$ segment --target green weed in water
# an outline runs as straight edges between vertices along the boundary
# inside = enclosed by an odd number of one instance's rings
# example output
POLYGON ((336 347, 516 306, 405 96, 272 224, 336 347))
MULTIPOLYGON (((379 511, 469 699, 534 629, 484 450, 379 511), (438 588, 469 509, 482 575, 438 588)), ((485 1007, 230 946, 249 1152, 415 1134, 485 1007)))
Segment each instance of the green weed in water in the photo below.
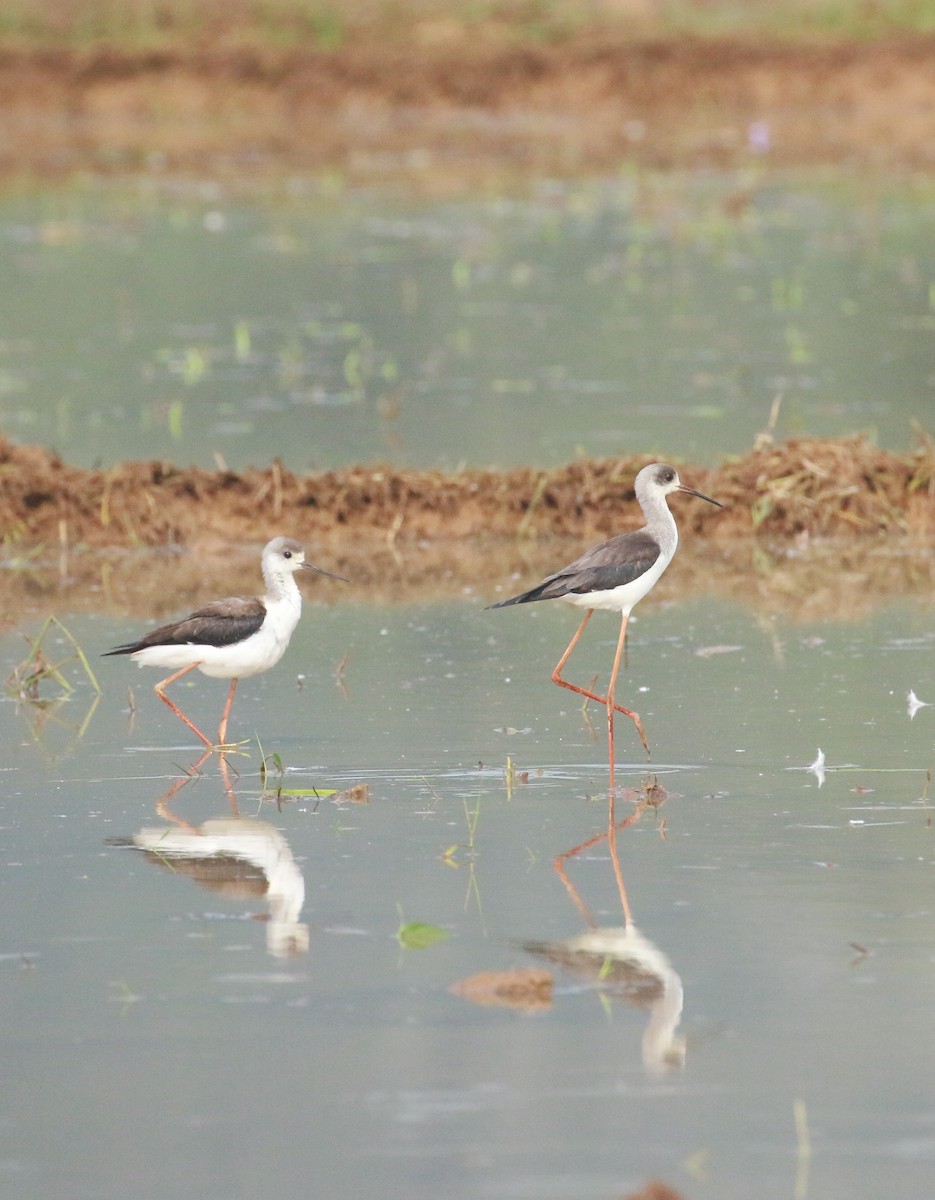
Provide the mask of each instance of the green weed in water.
POLYGON ((397 906, 400 922, 396 932, 396 937, 401 947, 405 949, 424 949, 447 939, 451 936, 450 932, 439 926, 423 922, 404 922, 401 906, 397 906))
POLYGON ((57 617, 50 615, 30 643, 26 657, 14 667, 7 678, 8 693, 23 700, 36 701, 41 700, 40 689, 42 684, 51 681, 60 689, 59 694, 63 696, 70 695, 75 689, 62 672, 70 664, 78 662, 96 694, 100 695, 101 689, 84 651, 76 639, 57 617), (72 649, 64 657, 53 660, 47 652, 46 640, 51 631, 65 640, 72 649))

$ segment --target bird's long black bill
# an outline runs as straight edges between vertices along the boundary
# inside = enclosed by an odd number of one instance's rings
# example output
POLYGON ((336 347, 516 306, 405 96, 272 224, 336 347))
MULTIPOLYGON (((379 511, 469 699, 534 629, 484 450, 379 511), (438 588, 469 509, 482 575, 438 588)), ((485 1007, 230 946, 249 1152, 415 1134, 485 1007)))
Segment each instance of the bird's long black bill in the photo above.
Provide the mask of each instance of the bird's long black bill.
POLYGON ((348 578, 328 571, 313 564, 306 561, 301 564, 302 567, 338 581, 347 582, 351 582, 348 578))
POLYGON ((724 507, 722 503, 717 501, 710 497, 694 489, 681 484, 677 490, 681 493, 691 495, 706 501, 718 507, 724 507))

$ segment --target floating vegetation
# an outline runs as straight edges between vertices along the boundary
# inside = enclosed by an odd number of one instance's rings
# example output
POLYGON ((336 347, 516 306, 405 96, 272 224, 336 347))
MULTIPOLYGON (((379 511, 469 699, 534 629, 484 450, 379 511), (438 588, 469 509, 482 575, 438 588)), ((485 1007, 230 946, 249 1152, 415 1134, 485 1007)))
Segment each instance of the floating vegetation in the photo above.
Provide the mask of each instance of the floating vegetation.
POLYGON ((101 697, 101 689, 82 647, 56 616, 49 615, 34 638, 28 640, 27 655, 11 670, 6 679, 7 694, 23 703, 33 739, 38 741, 47 735, 47 726, 57 726, 66 733, 69 747, 85 735, 101 697), (60 711, 75 694, 76 688, 65 673, 77 665, 84 674, 93 691, 85 709, 65 716, 60 711), (60 647, 64 641, 66 649, 63 655, 60 647))
POLYGON ((402 910, 398 906, 399 916, 399 923, 395 936, 401 947, 405 949, 425 949, 450 938, 451 934, 448 930, 436 925, 424 922, 406 922, 403 917, 402 910))
POLYGON ((101 689, 85 653, 79 643, 56 616, 47 617, 36 636, 30 641, 25 658, 15 666, 7 677, 7 689, 9 694, 21 700, 37 703, 44 700, 67 697, 73 693, 75 688, 63 672, 65 668, 76 663, 80 666, 95 693, 100 695, 101 689), (58 642, 64 640, 71 649, 62 657, 52 656, 48 647, 53 634, 58 642), (58 691, 52 696, 44 696, 40 690, 47 683, 53 683, 58 691))
POLYGON ((453 983, 448 990, 454 995, 482 1007, 505 1007, 527 1012, 539 1012, 551 1008, 553 999, 553 977, 549 971, 537 968, 514 968, 514 969, 482 971, 453 983))

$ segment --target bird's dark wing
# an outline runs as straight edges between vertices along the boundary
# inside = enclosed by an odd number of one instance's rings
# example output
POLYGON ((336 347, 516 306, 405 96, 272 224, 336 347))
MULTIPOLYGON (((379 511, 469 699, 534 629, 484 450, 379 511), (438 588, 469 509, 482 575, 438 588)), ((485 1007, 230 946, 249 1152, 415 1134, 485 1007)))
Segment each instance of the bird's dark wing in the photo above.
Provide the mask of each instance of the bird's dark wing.
POLYGON ((157 628, 135 642, 126 644, 109 651, 108 655, 130 654, 151 646, 194 644, 220 646, 230 645, 245 639, 260 628, 266 613, 265 607, 259 598, 231 597, 206 604, 181 621, 157 628))
POLYGON ((644 529, 618 535, 590 549, 572 563, 547 578, 529 591, 490 606, 496 608, 542 600, 558 598, 571 594, 582 594, 613 589, 632 582, 652 567, 661 551, 657 543, 644 529))

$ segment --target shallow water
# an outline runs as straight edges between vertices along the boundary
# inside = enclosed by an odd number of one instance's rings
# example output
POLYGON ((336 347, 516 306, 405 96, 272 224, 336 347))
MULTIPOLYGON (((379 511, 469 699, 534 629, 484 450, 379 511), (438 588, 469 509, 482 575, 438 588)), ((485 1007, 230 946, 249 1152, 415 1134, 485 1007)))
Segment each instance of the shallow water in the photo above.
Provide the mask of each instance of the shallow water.
MULTIPOLYGON (((283 664, 239 689, 230 732, 249 741, 224 778, 214 756, 185 784, 199 748, 151 692, 154 675, 97 654, 138 631, 72 591, 58 615, 89 654, 103 695, 68 661, 69 698, 0 702, 5 787, 0 802, 0 1027, 7 1084, 0 1095, 0 1191, 15 1200, 222 1197, 613 1197, 661 1177, 689 1197, 926 1195, 935 1155, 931 1038, 933 838, 927 788, 935 707, 908 713, 908 691, 935 703, 930 602, 892 602, 853 622, 796 623, 794 600, 769 616, 727 600, 647 601, 632 624, 623 694, 641 711, 655 755, 648 765, 627 722, 618 722, 618 819, 631 815, 654 777, 667 796, 608 841, 606 740, 600 715, 548 683, 577 618, 561 606, 484 613, 493 595, 384 607, 336 597, 334 608, 310 604, 283 664), (473 976, 517 970, 541 973, 498 1004, 473 976), (222 856, 198 864, 190 851, 210 837, 222 856), (636 933, 616 935, 630 909, 636 933), (807 771, 822 748, 827 772, 807 771)), ((181 185, 113 185, 4 198, 0 208, 0 395, 5 433, 50 441, 76 463, 149 456, 234 466, 279 456, 296 469, 386 458, 400 464, 565 462, 575 454, 650 451, 712 461, 747 448, 781 393, 780 433, 841 434, 867 424, 899 447, 930 404, 934 197, 923 184, 737 176, 544 186, 524 198, 438 204, 303 185, 259 197, 181 185)), ((617 622, 598 615, 572 662, 571 678, 607 677, 617 622)), ((226 686, 200 678, 175 696, 209 731, 226 686)), ((4 677, 26 653, 20 635, 0 639, 4 677)), ((164 563, 140 553, 133 569, 163 581, 164 563)), ((71 646, 52 630, 47 653, 67 660, 71 646)), ((30 637, 41 618, 6 605, 30 637)))
MULTIPOLYGON (((271 911, 270 897, 233 894, 218 865, 203 884, 158 847, 153 857, 120 843, 145 829, 177 830, 156 802, 199 756, 186 731, 150 692, 154 675, 120 660, 92 660, 104 692, 91 714, 94 693, 74 663, 63 668, 76 687, 67 703, 46 711, 10 700, 0 705, 3 744, 8 746, 0 801, 0 1029, 7 1082, 0 1097, 0 1178, 4 1197, 617 1197, 661 1177, 688 1197, 922 1196, 935 1164, 934 1059, 928 1031, 935 950, 931 905, 935 853, 925 772, 931 766, 935 707, 909 718, 906 694, 934 701, 932 607, 895 603, 859 623, 801 624, 710 599, 661 606, 648 600, 633 623, 622 693, 641 710, 655 757, 649 767, 625 721, 618 725, 618 782, 634 790, 617 802, 619 819, 653 772, 668 796, 617 834, 621 880, 640 936, 632 935, 630 977, 602 952, 569 964, 564 940, 624 924, 608 840, 599 840, 565 863, 566 887, 554 858, 607 831, 605 732, 547 678, 577 621, 561 605, 485 613, 486 598, 376 609, 366 605, 310 606, 280 667, 240 685, 231 733, 258 740, 286 769, 277 806, 272 768, 265 792, 255 740, 231 760, 231 790, 246 826, 277 862, 280 923, 254 919, 271 911), (477 1004, 449 989, 485 971, 545 969, 553 975, 551 1004, 477 1004), (451 935, 424 948, 407 948, 395 936, 401 924, 426 923, 451 935), (368 803, 309 792, 367 784, 368 803), (822 747, 828 771, 806 771, 822 747)), ((231 816, 215 759, 169 805, 184 822, 231 816)), ((616 619, 599 614, 572 660, 571 678, 607 672, 616 636, 616 619)), ((93 654, 136 628, 101 616, 59 614, 93 654)), ((226 685, 203 679, 175 693, 194 718, 212 729, 226 685)), ((23 642, 9 635, 0 644, 5 674, 23 654, 23 642)))
POLYGON ((584 454, 654 453, 710 463, 747 450, 782 396, 778 433, 838 436, 866 428, 893 449, 910 444, 913 420, 929 421, 932 402, 931 339, 935 313, 935 193, 925 180, 755 172, 684 176, 638 173, 610 181, 536 185, 525 195, 422 203, 394 190, 346 190, 339 182, 291 180, 264 192, 169 180, 78 185, 62 191, 13 193, 0 198, 0 414, 3 431, 19 440, 48 442, 79 466, 153 457, 184 464, 266 465, 275 456, 297 470, 385 460, 401 466, 557 464, 584 454))

